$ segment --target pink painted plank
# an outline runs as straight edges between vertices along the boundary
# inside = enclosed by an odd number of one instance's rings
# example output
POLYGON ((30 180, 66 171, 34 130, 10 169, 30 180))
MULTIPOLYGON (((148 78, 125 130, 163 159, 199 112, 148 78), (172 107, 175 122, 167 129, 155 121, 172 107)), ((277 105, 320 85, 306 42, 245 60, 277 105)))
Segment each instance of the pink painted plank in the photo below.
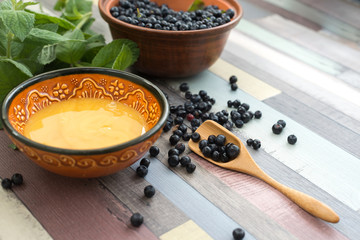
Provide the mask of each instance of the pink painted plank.
POLYGON ((13 173, 18 172, 22 174, 24 178, 24 185, 13 187, 13 190, 18 197, 43 226, 54 239, 75 239, 79 240, 98 239, 129 239, 133 240, 142 239, 158 239, 146 226, 146 219, 144 224, 138 228, 132 227, 129 220, 132 213, 127 209, 106 189, 101 185, 97 179, 76 179, 59 176, 42 169, 26 158, 21 152, 12 150, 8 147, 10 140, 5 136, 4 131, 0 131, 0 174, 1 178, 10 177, 13 173))
POLYGON ((269 216, 282 227, 299 239, 309 240, 308 239, 326 240, 333 239, 341 240, 347 238, 335 229, 321 220, 315 218, 303 210, 278 191, 262 181, 254 177, 244 174, 227 170, 214 165, 192 153, 191 158, 204 168, 217 177, 232 189, 269 216))

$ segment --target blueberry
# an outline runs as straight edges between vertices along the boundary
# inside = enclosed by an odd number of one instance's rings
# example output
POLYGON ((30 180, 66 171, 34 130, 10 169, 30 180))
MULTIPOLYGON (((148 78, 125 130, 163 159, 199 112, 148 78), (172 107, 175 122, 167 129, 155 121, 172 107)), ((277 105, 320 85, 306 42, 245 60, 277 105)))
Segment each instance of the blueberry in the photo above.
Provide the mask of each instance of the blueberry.
POLYGON ((205 146, 201 151, 205 157, 210 158, 212 153, 212 151, 211 147, 207 146, 205 146))
POLYGON ((232 145, 228 148, 226 150, 226 155, 228 156, 229 160, 233 160, 234 159, 240 154, 240 150, 239 146, 238 146, 234 144, 232 145))
POLYGON ((235 122, 235 126, 238 128, 242 128, 244 124, 244 123, 241 119, 237 119, 235 122))
POLYGON ((282 125, 283 128, 287 127, 286 126, 286 122, 283 120, 278 120, 277 123, 278 124, 282 125))
POLYGON ((155 157, 160 153, 160 149, 156 146, 151 146, 149 150, 149 152, 151 157, 155 157))
POLYGON ((218 151, 214 151, 211 156, 211 159, 215 161, 220 161, 221 155, 222 154, 218 151))
POLYGON ((227 101, 227 105, 230 109, 233 105, 233 102, 230 100, 227 101))
POLYGON ((237 78, 235 75, 233 75, 229 78, 230 84, 236 83, 238 79, 237 78))
POLYGON ((180 116, 177 116, 174 120, 174 124, 178 125, 183 123, 184 122, 184 118, 180 116))
POLYGON ((233 101, 233 106, 234 108, 238 108, 241 104, 240 100, 237 99, 233 101))
POLYGON ((194 127, 199 127, 201 123, 200 120, 195 118, 195 120, 194 118, 191 122, 191 126, 194 127))
POLYGON ((146 158, 144 158, 140 161, 140 165, 142 165, 148 167, 149 167, 150 163, 150 159, 146 158))
POLYGON ((199 149, 201 150, 208 145, 208 140, 204 139, 200 141, 199 144, 199 149))
POLYGON ((287 140, 289 144, 294 145, 297 141, 297 137, 296 136, 292 134, 293 135, 289 135, 287 139, 287 140))
POLYGON ((232 83, 234 84, 231 84, 231 90, 234 91, 238 89, 238 87, 236 83, 232 83))
POLYGON ((169 149, 168 153, 168 157, 175 155, 180 155, 180 154, 179 150, 175 148, 170 148, 172 149, 169 149))
POLYGON ((180 141, 180 136, 175 134, 174 134, 170 136, 169 140, 170 144, 174 146, 175 145, 180 141))
POLYGON ((14 185, 21 185, 23 182, 23 177, 20 173, 16 173, 12 175, 11 180, 14 185))
POLYGON ((234 240, 242 240, 244 238, 245 234, 244 230, 240 228, 236 228, 235 230, 234 228, 232 235, 233 233, 233 236, 234 240))
POLYGON ((175 145, 175 150, 176 148, 179 152, 179 154, 182 154, 185 150, 186 148, 184 144, 183 143, 179 143, 175 145))
POLYGON ((182 125, 179 125, 178 129, 184 133, 188 132, 187 131, 187 126, 184 124, 180 124, 182 125))
POLYGON ((257 139, 254 139, 252 145, 253 149, 257 150, 258 149, 261 147, 261 141, 257 139))
POLYGON ((12 181, 8 178, 4 178, 1 182, 2 187, 5 189, 11 189, 12 185, 12 181))
POLYGON ((258 111, 255 111, 254 115, 255 119, 260 119, 262 116, 262 112, 260 110, 256 110, 258 111))
POLYGON ((182 158, 181 156, 180 163, 182 167, 186 167, 191 161, 190 157, 186 156, 183 156, 182 158))
POLYGON ((137 175, 140 177, 145 177, 148 173, 148 168, 146 166, 142 165, 140 165, 136 170, 137 175))
POLYGON ((177 109, 177 107, 175 106, 170 106, 170 113, 174 113, 172 114, 176 113, 177 109))
POLYGON ((237 112, 241 114, 243 114, 247 111, 246 110, 243 106, 239 106, 237 109, 237 112))
POLYGON ((242 114, 241 119, 244 123, 248 123, 251 119, 251 116, 249 112, 244 112, 246 113, 242 114))
POLYGON ((219 146, 224 146, 226 141, 226 137, 224 135, 220 134, 216 137, 215 142, 215 144, 219 146))
POLYGON ((215 135, 209 135, 207 140, 209 144, 215 143, 216 137, 215 135))
POLYGON ((186 99, 190 99, 192 95, 193 94, 189 91, 186 91, 185 93, 185 97, 186 99))
POLYGON ((246 109, 247 112, 250 108, 250 105, 246 103, 242 103, 241 106, 246 109))
POLYGON ((280 134, 281 133, 283 129, 283 125, 277 123, 273 125, 272 128, 272 132, 275 134, 280 134))
POLYGON ((178 129, 172 132, 174 133, 172 134, 179 135, 177 136, 182 137, 183 133, 181 130, 178 129))
POLYGON ((183 140, 185 141, 189 141, 191 137, 192 136, 188 133, 184 133, 182 137, 183 140))
POLYGON ((192 133, 191 137, 192 141, 196 142, 200 141, 200 134, 196 132, 192 133))
POLYGON ((145 187, 144 190, 144 195, 148 198, 150 198, 154 196, 155 194, 155 188, 151 185, 149 185, 145 187))
POLYGON ((189 173, 193 173, 195 171, 196 167, 196 165, 190 162, 190 164, 189 162, 186 166, 186 171, 189 173))
POLYGON ((142 224, 144 220, 143 216, 139 213, 135 213, 131 216, 130 221, 132 225, 132 226, 137 227, 138 227, 142 224))
POLYGON ((246 142, 248 146, 252 146, 253 142, 253 139, 250 138, 246 140, 246 142))
POLYGON ((168 158, 168 163, 170 167, 175 167, 179 164, 179 160, 180 160, 178 155, 173 155, 168 158))
POLYGON ((222 153, 220 157, 220 161, 225 163, 229 161, 229 157, 227 155, 225 151, 224 153, 222 153))

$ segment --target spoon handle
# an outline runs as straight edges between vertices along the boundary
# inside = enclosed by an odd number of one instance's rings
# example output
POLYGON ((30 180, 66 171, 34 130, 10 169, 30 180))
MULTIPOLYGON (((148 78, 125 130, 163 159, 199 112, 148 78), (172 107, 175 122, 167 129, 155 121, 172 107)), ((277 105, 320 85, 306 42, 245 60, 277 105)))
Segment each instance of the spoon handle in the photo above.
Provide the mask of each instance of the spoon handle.
POLYGON ((300 207, 311 214, 321 219, 332 223, 336 223, 339 221, 339 217, 330 207, 318 200, 304 193, 291 188, 284 185, 278 182, 272 178, 262 171, 257 174, 253 174, 257 177, 261 179, 278 190, 286 196, 300 207))

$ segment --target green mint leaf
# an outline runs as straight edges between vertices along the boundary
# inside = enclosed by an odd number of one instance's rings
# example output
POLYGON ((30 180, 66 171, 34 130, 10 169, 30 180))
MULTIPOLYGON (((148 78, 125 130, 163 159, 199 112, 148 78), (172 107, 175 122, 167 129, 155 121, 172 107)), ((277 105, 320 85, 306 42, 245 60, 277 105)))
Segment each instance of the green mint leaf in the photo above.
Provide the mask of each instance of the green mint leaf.
POLYGON ((7 43, 7 35, 6 28, 2 22, 1 17, 0 18, 0 55, 4 56, 6 55, 7 43))
POLYGON ((58 30, 59 26, 57 24, 53 23, 48 23, 46 24, 42 24, 36 25, 36 29, 37 28, 50 31, 53 32, 55 32, 55 34, 58 30))
POLYGON ((27 10, 26 10, 27 12, 32 13, 35 15, 35 25, 41 24, 45 24, 52 23, 59 25, 59 27, 61 27, 67 30, 74 29, 75 27, 76 26, 64 18, 60 18, 55 16, 50 16, 45 14, 34 12, 27 10))
POLYGON ((62 42, 67 40, 69 39, 65 36, 58 34, 54 32, 42 29, 37 28, 33 28, 30 32, 28 38, 33 41, 35 41, 39 43, 49 44, 62 42))
POLYGON ((20 1, 15 4, 15 9, 18 10, 23 10, 28 6, 40 4, 37 2, 26 2, 20 1))
POLYGON ((64 37, 66 37, 71 40, 64 42, 60 43, 56 48, 56 55, 58 59, 64 62, 71 64, 75 64, 81 59, 84 54, 86 50, 86 42, 83 34, 81 30, 77 29, 72 30, 74 31, 69 31, 64 34, 64 37))
POLYGON ((82 18, 82 14, 79 11, 75 2, 75 0, 68 0, 67 5, 66 3, 65 9, 63 13, 63 16, 67 19, 71 21, 75 21, 80 19, 82 18))
POLYGON ((132 60, 132 52, 130 48, 126 45, 124 44, 122 47, 122 48, 115 60, 112 66, 113 69, 124 70, 131 65, 132 60), (130 55, 131 57, 129 57, 130 55))
POLYGON ((97 67, 106 67, 111 68, 117 58, 123 47, 123 45, 127 45, 131 51, 132 54, 127 56, 130 60, 130 65, 132 65, 137 59, 139 55, 139 50, 136 43, 130 40, 126 39, 116 39, 102 48, 94 58, 92 62, 92 66, 97 67))
POLYGON ((50 63, 56 59, 56 53, 55 48, 56 50, 56 44, 51 44, 53 45, 46 45, 44 46, 39 54, 37 60, 38 58, 39 63, 45 65, 50 63))
POLYGON ((9 10, 13 9, 13 5, 11 0, 5 0, 1 2, 0 3, 0 10, 9 10))
MULTIPOLYGON (((13 143, 8 145, 10 146, 9 147, 14 150, 18 150, 17 146, 13 143)), ((1 127, 1 126, 0 125, 0 127, 1 127)))
MULTIPOLYGON (((17 72, 18 71, 20 70, 21 72, 29 77, 32 77, 33 75, 28 68, 24 65, 18 62, 11 59, 5 58, 0 58, 0 62, 5 63, 9 63, 13 65, 17 68, 17 72)), ((5 72, 7 72, 6 70, 5 72)))
POLYGON ((194 1, 188 10, 189 12, 198 10, 202 10, 203 9, 205 5, 203 1, 201 0, 194 0, 194 1))
POLYGON ((17 37, 22 41, 25 39, 33 27, 34 25, 35 19, 34 14, 33 14, 23 11, 5 10, 1 10, 0 12, 0 16, 2 19, 4 25, 17 37))
POLYGON ((54 10, 59 11, 63 10, 65 8, 67 0, 58 0, 55 5, 54 8, 54 10))

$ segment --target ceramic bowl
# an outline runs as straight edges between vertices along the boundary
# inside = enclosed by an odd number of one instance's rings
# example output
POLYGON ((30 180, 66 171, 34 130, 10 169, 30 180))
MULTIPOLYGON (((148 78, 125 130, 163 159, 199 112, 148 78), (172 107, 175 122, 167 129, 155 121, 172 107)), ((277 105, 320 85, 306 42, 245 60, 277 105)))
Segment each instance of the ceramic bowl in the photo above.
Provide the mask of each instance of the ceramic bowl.
POLYGON ((1 120, 6 132, 15 145, 32 160, 40 166, 52 172, 66 176, 84 178, 100 177, 114 173, 129 166, 142 157, 156 141, 160 135, 169 113, 168 103, 163 93, 152 83, 134 74, 105 68, 67 68, 38 75, 22 83, 13 89, 3 101, 1 120), (104 148, 85 150, 62 149, 41 144, 33 141, 23 136, 24 125, 31 115, 51 104, 67 100, 73 98, 104 98, 124 103, 134 108, 142 114, 150 128, 146 133, 134 139, 124 143, 104 148))
MULTIPOLYGON (((217 5, 220 9, 225 10, 230 8, 235 11, 235 15, 230 22, 220 26, 208 29, 183 31, 171 31, 150 29, 133 25, 119 20, 111 16, 110 11, 111 7, 118 5, 119 0, 99 0, 98 6, 102 17, 108 23, 113 39, 124 38, 130 39, 137 43, 140 50, 140 55, 138 60, 133 67, 138 72, 151 76, 168 78, 183 77, 194 75, 208 68, 220 57, 230 32, 239 22, 242 15, 242 9, 237 0, 202 0, 207 5, 217 5)), ((186 10, 190 7, 193 0, 151 0, 159 4, 166 4, 171 8, 177 11, 182 10, 186 10)))

